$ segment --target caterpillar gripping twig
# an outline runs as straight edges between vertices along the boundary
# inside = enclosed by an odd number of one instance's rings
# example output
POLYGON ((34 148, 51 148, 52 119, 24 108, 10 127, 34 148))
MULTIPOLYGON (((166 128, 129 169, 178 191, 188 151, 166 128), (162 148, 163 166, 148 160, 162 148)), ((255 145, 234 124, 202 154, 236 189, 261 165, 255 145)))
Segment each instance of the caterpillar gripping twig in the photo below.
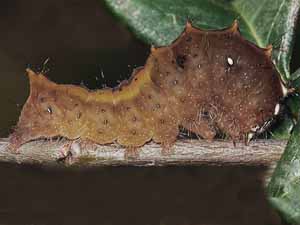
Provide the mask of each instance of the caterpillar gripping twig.
POLYGON ((129 148, 135 148, 143 145, 150 140, 162 144, 163 149, 168 149, 176 140, 181 126, 203 138, 211 140, 220 131, 225 133, 235 141, 245 138, 249 139, 257 132, 261 132, 263 126, 279 112, 279 102, 284 96, 284 86, 276 69, 271 60, 271 53, 272 47, 261 48, 243 38, 239 31, 236 20, 230 28, 208 31, 195 28, 188 22, 181 35, 169 46, 156 48, 152 47, 150 55, 144 67, 134 71, 130 80, 113 89, 103 89, 95 91, 90 91, 78 86, 56 84, 50 81, 42 74, 38 74, 27 68, 30 84, 30 95, 22 110, 17 127, 10 137, 11 148, 17 150, 20 145, 31 140, 43 137, 63 136, 71 140, 79 138, 101 144, 116 142, 129 148))

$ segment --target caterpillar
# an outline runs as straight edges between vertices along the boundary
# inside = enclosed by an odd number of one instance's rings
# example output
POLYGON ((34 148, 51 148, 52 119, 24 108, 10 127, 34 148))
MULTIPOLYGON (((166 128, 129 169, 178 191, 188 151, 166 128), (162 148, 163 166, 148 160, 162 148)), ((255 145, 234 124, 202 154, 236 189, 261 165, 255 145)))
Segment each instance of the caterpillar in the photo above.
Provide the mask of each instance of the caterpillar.
POLYGON ((236 20, 232 25, 224 29, 216 30, 204 30, 193 27, 188 21, 184 30, 179 37, 168 46, 158 47, 153 47, 144 67, 135 69, 129 80, 121 82, 120 86, 92 91, 79 86, 57 84, 47 79, 43 74, 27 69, 27 73, 30 81, 30 94, 22 110, 15 130, 10 136, 10 145, 12 149, 18 149, 23 143, 43 137, 50 137, 61 136, 71 140, 78 139, 91 141, 100 144, 107 144, 115 142, 128 148, 138 148, 151 140, 161 144, 163 150, 171 147, 178 137, 180 127, 184 128, 207 140, 212 140, 218 132, 226 133, 234 142, 245 139, 250 140, 255 133, 260 132, 271 119, 278 114, 280 107, 279 103, 286 94, 287 90, 271 60, 272 46, 261 48, 242 37, 236 20))

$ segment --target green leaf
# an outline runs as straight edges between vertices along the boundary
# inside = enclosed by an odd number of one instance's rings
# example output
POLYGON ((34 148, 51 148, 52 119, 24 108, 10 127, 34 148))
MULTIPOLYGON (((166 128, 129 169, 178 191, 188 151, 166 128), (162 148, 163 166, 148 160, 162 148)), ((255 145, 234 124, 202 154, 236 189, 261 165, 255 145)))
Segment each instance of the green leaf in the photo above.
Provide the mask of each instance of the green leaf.
POLYGON ((286 220, 294 224, 300 224, 300 122, 298 122, 294 128, 291 136, 285 151, 276 168, 270 183, 269 182, 268 191, 270 197, 270 201, 273 205, 276 208, 280 211, 286 220))
MULTIPOLYGON (((274 129, 270 131, 271 135, 272 138, 277 139, 285 139, 285 140, 289 139, 291 130, 294 126, 295 122, 299 120, 300 106, 300 97, 299 92, 300 78, 296 78, 298 79, 291 81, 292 85, 290 85, 298 90, 298 91, 291 95, 286 98, 284 103, 289 113, 286 113, 282 115, 281 116, 277 122, 278 125, 274 129)), ((297 73, 300 72, 300 69, 291 75, 294 77, 298 77, 297 73)))
POLYGON ((279 120, 278 122, 277 120, 278 125, 276 126, 274 130, 273 129, 268 132, 271 134, 272 139, 283 140, 288 140, 290 137, 291 130, 292 130, 294 126, 294 122, 293 119, 288 116, 289 115, 284 114, 279 120))
POLYGON ((242 34, 248 39, 256 43, 261 47, 266 47, 267 44, 274 44, 277 49, 273 53, 273 58, 280 72, 284 79, 290 79, 290 73, 289 66, 291 56, 295 23, 299 6, 299 0, 162 0, 104 0, 109 8, 126 24, 132 29, 134 33, 148 43, 160 46, 169 44, 176 39, 183 29, 187 19, 192 20, 193 25, 203 28, 210 29, 224 28, 230 25, 234 19, 238 19, 242 34))
POLYGON ((299 93, 300 91, 300 68, 298 69, 294 72, 292 78, 294 79, 292 80, 291 81, 291 86, 297 89, 299 93))
POLYGON ((291 116, 294 120, 298 121, 299 119, 300 100, 300 98, 299 93, 295 93, 295 94, 286 99, 285 101, 286 107, 287 105, 290 111, 291 115, 291 116))
POLYGON ((285 105, 289 111, 289 114, 286 113, 279 119, 278 124, 275 128, 275 129, 270 131, 271 135, 272 138, 279 139, 288 139, 290 136, 290 132, 292 129, 294 125, 295 121, 299 121, 300 105, 300 69, 299 69, 292 74, 293 80, 290 80, 290 86, 296 89, 296 91, 285 99, 285 105))

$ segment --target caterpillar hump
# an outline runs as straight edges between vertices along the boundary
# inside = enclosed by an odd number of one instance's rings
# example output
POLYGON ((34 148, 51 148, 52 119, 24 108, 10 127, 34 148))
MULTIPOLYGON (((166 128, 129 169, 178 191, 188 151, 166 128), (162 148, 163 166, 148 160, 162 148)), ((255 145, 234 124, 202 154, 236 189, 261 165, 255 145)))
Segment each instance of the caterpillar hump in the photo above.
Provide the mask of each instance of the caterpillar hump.
POLYGON ((153 48, 145 66, 134 71, 129 81, 124 81, 116 88, 91 91, 78 86, 56 84, 47 79, 43 74, 38 74, 27 68, 30 84, 30 95, 23 108, 15 131, 10 137, 11 146, 16 149, 25 142, 42 137, 62 136, 71 139, 79 138, 102 144, 117 142, 122 145, 129 147, 139 147, 152 140, 165 146, 171 146, 176 140, 180 126, 206 139, 213 139, 217 132, 221 131, 227 134, 234 140, 242 139, 245 135, 256 131, 274 116, 274 111, 284 94, 282 88, 284 86, 276 69, 271 60, 271 46, 262 49, 241 37, 236 20, 231 27, 225 29, 208 31, 195 28, 189 23, 179 37, 169 46, 153 48))

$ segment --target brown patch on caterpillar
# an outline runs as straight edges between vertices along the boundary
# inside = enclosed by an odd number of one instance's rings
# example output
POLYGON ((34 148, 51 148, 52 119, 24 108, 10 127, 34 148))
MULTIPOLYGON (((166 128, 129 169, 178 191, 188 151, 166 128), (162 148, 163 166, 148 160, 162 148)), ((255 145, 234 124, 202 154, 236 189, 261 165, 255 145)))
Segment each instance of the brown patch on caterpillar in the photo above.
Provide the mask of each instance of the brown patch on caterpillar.
POLYGON ((22 110, 16 130, 10 137, 11 147, 16 149, 25 142, 42 137, 62 136, 71 139, 81 138, 83 140, 88 140, 101 144, 116 142, 130 149, 135 149, 151 140, 160 143, 167 149, 174 143, 178 134, 178 127, 182 126, 188 130, 206 139, 212 139, 219 130, 229 135, 234 141, 240 139, 272 118, 277 104, 284 94, 282 90, 279 75, 270 59, 272 46, 262 49, 246 40, 240 34, 236 20, 232 26, 226 29, 209 31, 194 28, 189 22, 181 35, 169 46, 156 48, 152 47, 150 55, 144 67, 135 70, 131 78, 113 89, 104 89, 92 91, 73 85, 59 85, 49 81, 43 74, 36 74, 28 68, 27 72, 30 80, 30 95, 22 110))

